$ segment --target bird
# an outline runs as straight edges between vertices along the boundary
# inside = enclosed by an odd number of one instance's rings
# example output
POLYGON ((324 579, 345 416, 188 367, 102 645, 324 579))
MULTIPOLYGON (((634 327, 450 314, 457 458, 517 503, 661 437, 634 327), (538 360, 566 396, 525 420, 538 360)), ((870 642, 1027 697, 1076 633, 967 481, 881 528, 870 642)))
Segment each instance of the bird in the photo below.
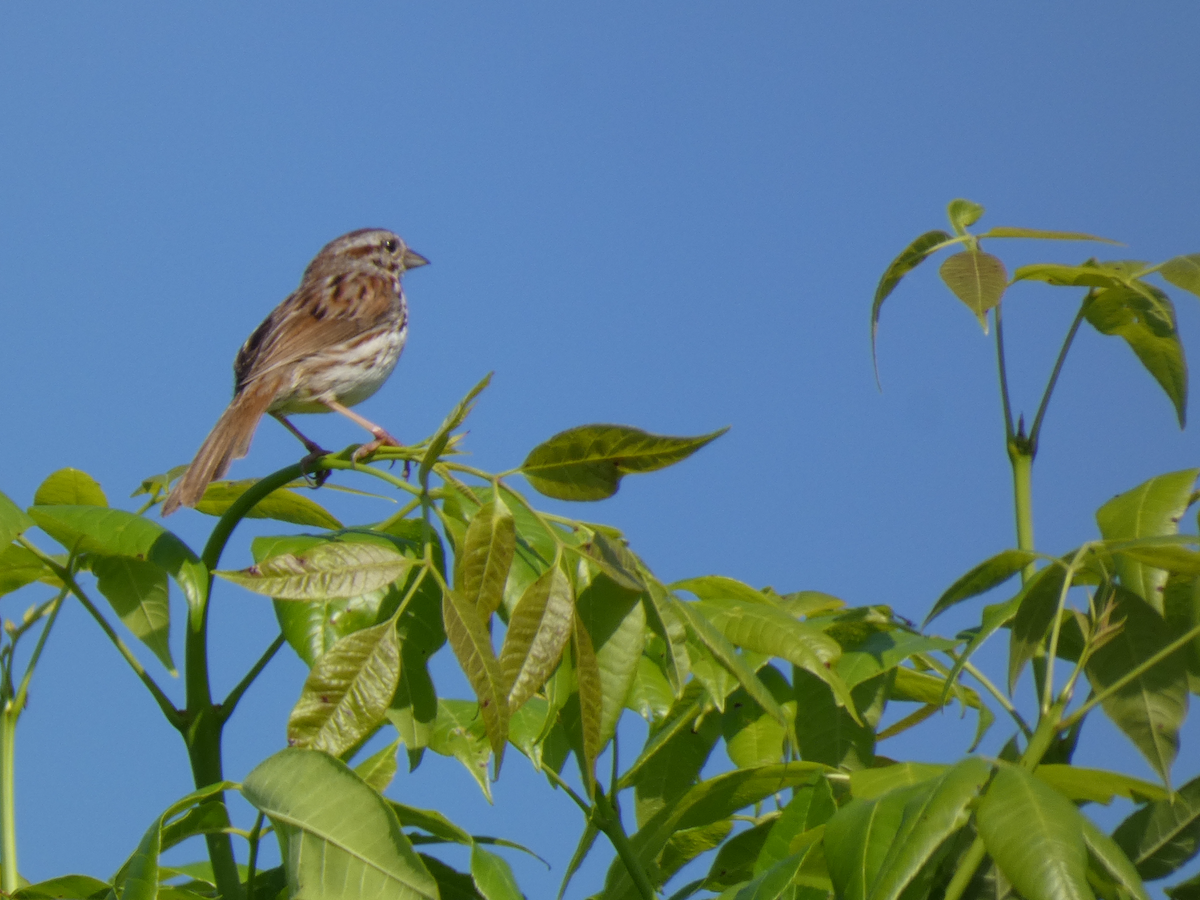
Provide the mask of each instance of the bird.
POLYGON ((339 412, 369 431, 374 439, 355 450, 355 461, 384 445, 401 446, 387 431, 348 408, 372 396, 388 378, 399 359, 407 338, 408 312, 400 280, 406 271, 429 263, 425 257, 410 249, 398 235, 386 229, 368 228, 350 232, 326 244, 305 269, 299 286, 272 311, 239 349, 234 364, 235 388, 232 400, 164 501, 162 515, 167 517, 182 506, 194 507, 211 482, 224 476, 233 460, 246 456, 262 414, 269 413, 304 443, 311 459, 326 452, 299 432, 286 417, 295 413, 339 412))

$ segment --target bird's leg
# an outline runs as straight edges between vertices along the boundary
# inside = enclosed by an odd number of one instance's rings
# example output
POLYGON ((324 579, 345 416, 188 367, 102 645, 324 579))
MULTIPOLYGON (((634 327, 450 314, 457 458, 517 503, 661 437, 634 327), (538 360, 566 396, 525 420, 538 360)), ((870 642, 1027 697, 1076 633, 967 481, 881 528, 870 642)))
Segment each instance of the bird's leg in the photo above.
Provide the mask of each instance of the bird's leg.
MULTIPOLYGON (((333 400, 327 399, 318 400, 332 411, 342 414, 368 431, 373 435, 374 440, 360 446, 352 455, 352 461, 356 463, 363 457, 372 453, 382 445, 399 447, 403 446, 397 439, 384 429, 345 406, 333 400)), ((404 469, 406 480, 409 475, 410 463, 406 459, 404 469)))
POLYGON ((320 487, 331 473, 327 470, 323 470, 315 476, 310 476, 307 470, 308 466, 329 452, 303 434, 283 415, 273 412, 270 414, 301 441, 309 452, 301 461, 301 471, 305 479, 316 487, 320 487))

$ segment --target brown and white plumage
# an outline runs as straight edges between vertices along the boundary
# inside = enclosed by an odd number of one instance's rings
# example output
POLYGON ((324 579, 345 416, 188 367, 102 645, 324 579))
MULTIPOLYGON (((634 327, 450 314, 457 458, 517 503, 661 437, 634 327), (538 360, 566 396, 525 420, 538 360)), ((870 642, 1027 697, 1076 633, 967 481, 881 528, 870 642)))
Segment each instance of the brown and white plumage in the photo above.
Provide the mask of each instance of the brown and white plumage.
POLYGON ((391 231, 362 228, 326 244, 306 269, 299 287, 267 316, 239 350, 234 364, 235 396, 162 506, 165 517, 183 505, 195 506, 209 483, 225 475, 232 460, 246 455, 261 415, 271 413, 303 440, 311 453, 320 450, 284 418, 291 413, 341 412, 370 431, 375 439, 362 450, 396 442, 386 431, 347 409, 371 396, 387 379, 401 355, 407 332, 407 307, 400 280, 404 271, 428 263, 391 231))

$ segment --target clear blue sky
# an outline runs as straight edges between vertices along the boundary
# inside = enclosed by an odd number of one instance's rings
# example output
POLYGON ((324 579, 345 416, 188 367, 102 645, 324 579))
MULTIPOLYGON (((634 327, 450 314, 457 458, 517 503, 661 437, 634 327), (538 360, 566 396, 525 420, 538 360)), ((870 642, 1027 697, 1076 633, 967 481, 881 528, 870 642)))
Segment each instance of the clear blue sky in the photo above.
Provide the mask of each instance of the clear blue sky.
MULTIPOLYGON (((609 420, 680 435, 733 426, 728 436, 675 470, 627 481, 617 498, 576 514, 617 524, 664 579, 719 571, 759 585, 831 591, 854 604, 885 603, 916 619, 963 570, 1014 542, 991 343, 929 270, 916 273, 884 307, 879 347, 884 393, 874 386, 867 337, 871 296, 882 268, 918 232, 944 226, 944 203, 960 195, 987 205, 986 223, 1083 230, 1125 240, 1127 256, 1155 260, 1200 249, 1197 6, 1179 3, 547 3, 127 4, 7 4, 0 16, 0 266, 4 292, 0 374, 0 489, 25 504, 44 475, 65 465, 88 469, 120 505, 142 478, 188 460, 228 400, 234 351, 328 239, 362 225, 394 228, 434 264, 409 276, 410 344, 392 381, 361 410, 405 439, 429 434, 455 400, 489 369, 497 375, 472 420, 469 445, 482 467, 513 467, 536 442, 570 425, 609 420)), ((182 744, 91 622, 71 608, 52 640, 19 735, 19 806, 24 875, 35 880, 73 870, 109 876, 157 813, 190 787, 182 744)), ((1060 553, 1095 535, 1094 508, 1149 476, 1198 463, 1196 430, 1178 431, 1166 400, 1120 342, 1084 333, 1051 409, 1035 474, 1038 547, 1060 553)), ((457 764, 434 759, 392 788, 399 799, 440 808, 469 827, 521 839, 558 864, 555 872, 513 859, 529 897, 549 896, 581 825, 569 802, 538 787, 521 757, 511 753, 490 810, 457 764)), ((1016 404, 1030 414, 1074 307, 1068 296, 1027 288, 1007 302, 1016 404)), ((236 779, 283 743, 284 718, 304 675, 300 662, 280 655, 227 732, 228 775, 236 779)), ((217 688, 231 685, 274 634, 268 605, 230 589, 216 601, 217 688)), ((297 458, 295 441, 269 421, 234 477, 261 475, 297 458)), ((1099 728, 1088 733, 1080 761, 1149 771, 1121 741, 1099 728)), ((947 716, 954 742, 880 749, 937 759, 962 753, 970 732, 947 716)), ((328 447, 361 439, 351 424, 325 417, 303 423, 328 447)), ((1179 296, 1183 340, 1200 355, 1200 309, 1179 296)), ((169 523, 197 546, 211 521, 185 511, 169 523)), ((1198 728, 1190 726, 1178 768, 1180 782, 1196 774, 1198 728)), ((597 887, 607 860, 598 859, 577 882, 577 897, 597 887)), ((1067 262, 1093 251, 1065 244, 1048 251, 1067 262)), ((1032 249, 1001 247, 1008 260, 1033 260, 1032 249)))

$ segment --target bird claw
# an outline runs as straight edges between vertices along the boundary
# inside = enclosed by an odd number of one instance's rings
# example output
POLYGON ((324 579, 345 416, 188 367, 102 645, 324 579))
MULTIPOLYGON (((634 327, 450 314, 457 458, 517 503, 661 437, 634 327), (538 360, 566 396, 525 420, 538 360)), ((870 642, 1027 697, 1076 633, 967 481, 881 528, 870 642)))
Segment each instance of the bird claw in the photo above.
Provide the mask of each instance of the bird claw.
POLYGON ((330 469, 323 469, 315 473, 310 473, 307 468, 329 452, 314 443, 310 445, 306 444, 310 452, 300 461, 301 474, 306 483, 315 489, 323 485, 331 473, 330 469))

